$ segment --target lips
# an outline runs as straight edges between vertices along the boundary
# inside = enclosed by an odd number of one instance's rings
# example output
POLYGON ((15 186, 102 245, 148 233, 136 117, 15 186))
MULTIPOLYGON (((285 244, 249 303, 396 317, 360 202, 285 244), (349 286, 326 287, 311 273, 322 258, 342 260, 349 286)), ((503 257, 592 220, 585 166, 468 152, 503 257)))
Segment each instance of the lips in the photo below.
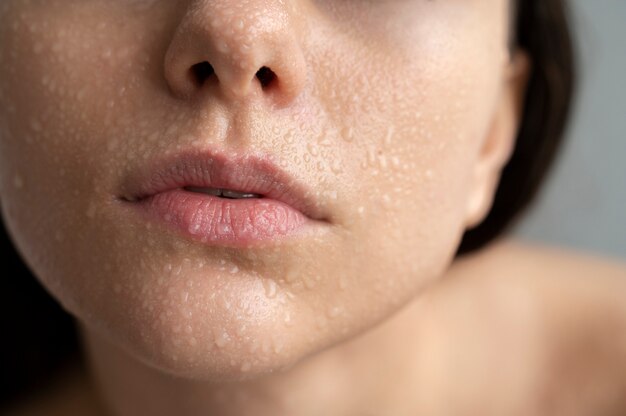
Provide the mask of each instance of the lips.
POLYGON ((279 201, 301 212, 310 219, 324 221, 325 216, 314 199, 314 193, 275 165, 269 158, 260 158, 253 155, 243 155, 230 156, 214 151, 207 150, 201 152, 197 151, 180 154, 158 162, 155 166, 129 180, 122 199, 132 202, 136 202, 154 195, 179 188, 215 188, 229 190, 247 194, 259 194, 263 199, 279 201))
POLYGON ((328 222, 315 198, 313 191, 276 166, 269 157, 264 158, 253 155, 230 155, 210 150, 200 151, 190 151, 160 160, 148 168, 128 178, 121 200, 142 208, 160 219, 178 226, 191 235, 204 241, 230 242, 236 245, 246 245, 254 240, 265 240, 292 233, 308 224, 328 222), (246 197, 239 199, 231 198, 240 195, 246 197))

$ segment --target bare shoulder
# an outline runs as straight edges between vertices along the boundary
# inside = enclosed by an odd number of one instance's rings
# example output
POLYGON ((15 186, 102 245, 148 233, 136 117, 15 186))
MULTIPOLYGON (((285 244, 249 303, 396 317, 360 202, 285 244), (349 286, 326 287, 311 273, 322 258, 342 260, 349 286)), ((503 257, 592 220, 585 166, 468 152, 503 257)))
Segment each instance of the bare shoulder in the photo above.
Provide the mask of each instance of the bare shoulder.
POLYGON ((536 414, 550 414, 558 408, 558 414, 574 415, 591 414, 614 415, 626 413, 626 263, 619 259, 572 249, 510 239, 500 241, 481 252, 462 261, 456 267, 459 280, 467 278, 465 294, 469 291, 484 300, 479 317, 500 323, 500 329, 508 323, 523 332, 523 337, 516 338, 516 342, 531 341, 526 345, 532 345, 533 359, 537 369, 535 382, 541 410, 535 409, 536 414))
POLYGON ((537 242, 532 242, 511 238, 500 240, 468 259, 467 263, 472 263, 477 267, 487 267, 493 270, 522 273, 531 278, 538 277, 545 281, 551 277, 558 279, 562 278, 571 279, 587 279, 615 280, 611 283, 619 284, 626 276, 626 260, 570 248, 549 245, 537 242))
POLYGON ((579 250, 514 239, 503 239, 493 244, 482 251, 458 262, 454 267, 453 274, 462 274, 475 284, 498 288, 502 286, 533 291, 535 295, 549 301, 554 305, 573 306, 572 301, 582 307, 586 302, 589 307, 595 302, 600 309, 614 307, 626 312, 626 304, 622 295, 626 292, 626 261, 616 258, 579 250))
POLYGON ((614 257, 583 251, 577 249, 548 245, 536 242, 531 242, 515 239, 506 239, 493 246, 495 251, 505 258, 513 260, 516 258, 529 267, 537 267, 546 266, 559 268, 552 271, 560 270, 566 276, 587 276, 586 273, 593 272, 600 272, 600 277, 613 278, 626 278, 626 261, 614 257))
MULTIPOLYGON (((494 293, 508 301, 518 294, 532 304, 541 320, 546 323, 558 326, 558 328, 550 328, 562 335, 579 336, 587 338, 594 333, 601 332, 614 336, 626 333, 626 262, 619 259, 573 249, 509 239, 500 241, 472 259, 468 259, 465 269, 472 271, 468 273, 488 293, 494 293)), ((626 353, 626 336, 622 346, 626 353)))

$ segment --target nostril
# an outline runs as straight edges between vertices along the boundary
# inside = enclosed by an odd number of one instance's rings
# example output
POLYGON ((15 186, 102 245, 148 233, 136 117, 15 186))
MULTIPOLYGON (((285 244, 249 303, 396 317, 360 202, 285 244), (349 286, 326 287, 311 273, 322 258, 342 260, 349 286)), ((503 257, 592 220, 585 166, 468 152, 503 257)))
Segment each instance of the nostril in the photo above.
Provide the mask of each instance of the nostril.
POLYGON ((269 68, 264 66, 258 70, 256 74, 256 76, 259 80, 263 88, 267 87, 276 77, 275 73, 269 68))
POLYGON ((206 61, 193 65, 190 70, 192 74, 194 81, 199 85, 203 85, 206 79, 212 76, 215 72, 212 66, 209 62, 206 61))

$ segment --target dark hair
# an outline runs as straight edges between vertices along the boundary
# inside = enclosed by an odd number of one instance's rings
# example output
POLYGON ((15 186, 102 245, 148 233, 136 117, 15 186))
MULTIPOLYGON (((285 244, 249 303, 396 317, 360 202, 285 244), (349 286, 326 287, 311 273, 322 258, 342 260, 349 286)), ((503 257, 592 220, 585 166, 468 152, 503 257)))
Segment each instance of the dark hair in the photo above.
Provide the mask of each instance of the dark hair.
MULTIPOLYGON (((517 13, 515 17, 514 42, 528 52, 532 61, 532 72, 525 97, 524 111, 514 152, 503 172, 491 211, 482 223, 465 233, 457 253, 459 256, 478 250, 505 232, 512 223, 534 198, 554 159, 562 140, 574 88, 575 66, 566 10, 564 0, 524 0, 519 2, 517 13)), ((12 244, 4 227, 1 223, 0 249, 5 255, 5 277, 0 280, 0 290, 6 295, 0 305, 3 332, 9 334, 1 345, 0 361, 0 406, 19 400, 34 390, 38 390, 70 361, 81 362, 78 340, 73 320, 43 288, 32 275, 12 244)))
POLYGON ((514 151, 503 171, 490 212, 480 224, 464 233, 456 255, 460 257, 482 248, 506 232, 519 219, 521 214, 533 201, 552 166, 558 151, 563 142, 566 125, 572 104, 576 78, 576 66, 573 43, 568 22, 568 11, 564 0, 521 0, 516 3, 515 27, 513 43, 528 53, 532 62, 532 69, 525 96, 523 113, 514 151))

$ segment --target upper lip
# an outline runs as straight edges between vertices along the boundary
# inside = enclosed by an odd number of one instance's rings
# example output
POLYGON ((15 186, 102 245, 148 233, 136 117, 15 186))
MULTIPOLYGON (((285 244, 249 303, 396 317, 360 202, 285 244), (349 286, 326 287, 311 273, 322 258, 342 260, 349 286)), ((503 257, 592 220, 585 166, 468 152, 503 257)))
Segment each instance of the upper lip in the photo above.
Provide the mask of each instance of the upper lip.
POLYGON ((134 202, 168 190, 192 186, 228 189, 246 193, 260 194, 264 197, 280 201, 298 210, 311 219, 325 220, 325 216, 314 199, 314 193, 304 185, 276 166, 269 157, 260 157, 251 154, 230 156, 214 150, 194 150, 160 160, 156 164, 145 171, 139 172, 129 179, 122 199, 134 202))

